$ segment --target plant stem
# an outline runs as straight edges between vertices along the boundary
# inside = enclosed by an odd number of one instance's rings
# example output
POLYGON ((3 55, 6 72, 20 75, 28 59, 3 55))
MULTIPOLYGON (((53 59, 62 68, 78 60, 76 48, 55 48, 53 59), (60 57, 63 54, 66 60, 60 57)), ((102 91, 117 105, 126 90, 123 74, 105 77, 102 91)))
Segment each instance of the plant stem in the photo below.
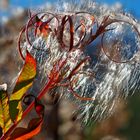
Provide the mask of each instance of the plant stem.
MULTIPOLYGON (((12 125, 8 131, 0 138, 0 140, 5 140, 9 137, 7 136, 11 136, 10 135, 15 128, 26 116, 32 109, 34 106, 34 101, 32 101, 32 102, 23 113, 22 118, 22 119, 12 125)), ((37 97, 39 99, 41 99, 46 92, 48 92, 51 87, 52 80, 51 82, 51 80, 49 81, 48 82, 46 85, 41 91, 37 97)))

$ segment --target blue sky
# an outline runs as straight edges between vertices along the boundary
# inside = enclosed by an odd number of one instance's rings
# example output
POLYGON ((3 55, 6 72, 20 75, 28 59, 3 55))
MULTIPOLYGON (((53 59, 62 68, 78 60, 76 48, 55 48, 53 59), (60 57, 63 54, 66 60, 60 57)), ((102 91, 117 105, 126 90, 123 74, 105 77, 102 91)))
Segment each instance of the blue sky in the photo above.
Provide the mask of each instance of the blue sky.
POLYGON ((23 7, 27 7, 41 5, 43 3, 45 3, 47 1, 52 1, 50 0, 9 0, 11 5, 15 5, 13 6, 19 5, 23 7))
MULTIPOLYGON (((126 11, 132 12, 137 18, 139 17, 140 19, 140 0, 96 0, 99 1, 101 3, 105 3, 112 4, 117 2, 121 2, 123 4, 124 8, 125 12, 126 11)), ((53 2, 55 1, 53 0, 10 0, 11 5, 19 5, 24 7, 28 7, 28 6, 30 7, 35 5, 36 6, 46 2, 46 1, 53 2)))
MULTIPOLYGON (((95 0, 98 1, 100 3, 104 3, 111 4, 111 5, 117 2, 118 2, 122 3, 124 11, 126 11, 133 14, 136 18, 140 19, 140 0, 95 0)), ((21 6, 25 8, 34 6, 41 5, 46 2, 53 2, 56 0, 8 0, 10 1, 10 5, 15 6, 21 6)))
POLYGON ((140 0, 97 0, 101 3, 105 3, 112 4, 118 2, 119 2, 123 5, 123 9, 128 12, 133 14, 135 16, 140 19, 140 0))

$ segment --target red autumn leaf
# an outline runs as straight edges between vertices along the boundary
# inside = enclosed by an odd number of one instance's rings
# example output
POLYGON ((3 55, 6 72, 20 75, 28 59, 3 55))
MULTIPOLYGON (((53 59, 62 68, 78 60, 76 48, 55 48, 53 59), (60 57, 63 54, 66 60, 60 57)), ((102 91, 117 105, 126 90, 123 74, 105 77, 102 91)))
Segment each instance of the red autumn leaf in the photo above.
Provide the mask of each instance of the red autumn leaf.
MULTIPOLYGON (((38 35, 42 34, 44 36, 42 37, 47 37, 49 32, 51 31, 50 26, 49 28, 49 23, 52 19, 52 18, 48 20, 45 22, 43 22, 37 15, 36 17, 36 25, 35 32, 35 36, 38 35)), ((42 18, 43 18, 43 17, 42 16, 42 18)))
POLYGON ((7 139, 10 140, 27 140, 38 134, 40 132, 43 120, 43 118, 34 118, 36 119, 32 119, 29 123, 27 128, 21 128, 23 127, 16 128, 9 138, 7 139))

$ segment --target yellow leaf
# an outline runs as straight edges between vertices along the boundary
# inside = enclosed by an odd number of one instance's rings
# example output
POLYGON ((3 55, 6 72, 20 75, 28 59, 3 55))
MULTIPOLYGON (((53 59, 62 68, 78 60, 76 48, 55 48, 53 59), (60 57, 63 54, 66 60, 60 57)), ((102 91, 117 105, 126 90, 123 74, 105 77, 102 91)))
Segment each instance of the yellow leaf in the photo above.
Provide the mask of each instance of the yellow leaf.
MULTIPOLYGON (((2 133, 5 133, 10 127, 12 122, 10 118, 9 112, 8 99, 8 95, 6 90, 2 89, 0 89, 0 126, 2 129, 2 133)), ((0 86, 4 86, 6 85, 2 85, 0 86)))
POLYGON ((10 103, 9 101, 10 109, 10 114, 11 118, 15 123, 15 121, 19 121, 21 119, 22 115, 22 110, 21 101, 23 97, 30 87, 32 86, 34 78, 35 78, 36 74, 36 62, 34 58, 33 58, 29 52, 27 52, 26 59, 25 58, 25 63, 21 72, 18 78, 14 89, 13 92, 10 97, 10 103))

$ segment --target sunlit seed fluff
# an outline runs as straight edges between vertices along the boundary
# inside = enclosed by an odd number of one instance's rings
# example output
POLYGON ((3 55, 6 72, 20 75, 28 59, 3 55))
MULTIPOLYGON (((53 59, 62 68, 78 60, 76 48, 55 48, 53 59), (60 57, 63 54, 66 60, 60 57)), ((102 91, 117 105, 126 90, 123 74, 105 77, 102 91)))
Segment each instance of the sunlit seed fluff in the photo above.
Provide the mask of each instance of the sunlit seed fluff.
MULTIPOLYGON (((122 63, 113 62, 113 61, 107 58, 103 51, 100 55, 97 62, 91 66, 91 63, 87 62, 82 66, 80 67, 79 72, 73 76, 71 80, 77 80, 73 86, 74 91, 81 96, 86 97, 90 97, 96 100, 91 101, 82 101, 73 97, 70 90, 65 87, 57 87, 57 93, 63 94, 64 96, 69 98, 76 102, 79 108, 78 113, 79 111, 79 118, 83 118, 83 122, 87 123, 93 120, 99 120, 106 117, 112 113, 116 102, 117 102, 118 98, 124 97, 125 99, 128 95, 130 90, 134 91, 139 88, 140 78, 140 67, 139 36, 135 38, 136 51, 130 49, 132 44, 128 44, 125 42, 123 47, 125 46, 128 53, 133 54, 133 57, 129 58, 130 62, 122 63), (94 77, 88 76, 90 72, 96 73, 94 77)), ((47 83, 48 76, 53 68, 54 64, 60 60, 64 60, 68 58, 67 62, 64 67, 61 71, 67 71, 66 78, 70 73, 85 57, 89 55, 91 50, 87 50, 89 49, 85 47, 86 52, 79 49, 76 49, 70 53, 68 53, 68 49, 62 49, 58 39, 51 34, 49 34, 47 38, 43 39, 42 37, 37 38, 33 43, 32 47, 25 45, 24 47, 31 51, 34 56, 38 61, 39 69, 40 73, 40 79, 44 79, 44 75, 47 83)), ((116 19, 124 21, 124 25, 117 23, 112 25, 116 27, 112 32, 113 33, 108 35, 106 41, 113 39, 110 37, 117 35, 118 33, 122 34, 123 32, 128 38, 132 38, 127 33, 125 27, 125 23, 130 24, 130 27, 140 27, 140 26, 131 16, 127 16, 120 12, 120 13, 116 10, 120 9, 120 5, 109 9, 109 6, 102 6, 94 2, 90 1, 81 1, 77 3, 65 2, 56 4, 53 13, 60 14, 66 14, 70 15, 75 12, 80 11, 85 11, 90 13, 95 16, 96 20, 97 19, 99 26, 105 16, 109 15, 111 19, 116 19)), ((69 32, 65 30, 65 38, 69 43, 69 32)), ((125 50, 122 50, 123 59, 129 57, 125 54, 125 50)), ((77 32, 74 41, 76 42, 79 38, 79 34, 77 32)), ((89 26, 91 21, 90 20, 86 22, 86 26, 89 26)), ((87 36, 89 35, 89 31, 87 29, 87 36)), ((93 47, 97 44, 94 44, 89 47, 93 47)), ((92 58, 90 62, 95 61, 92 58)), ((48 10, 51 11, 51 9, 48 10)), ((136 32, 136 30, 133 31, 136 32)))

